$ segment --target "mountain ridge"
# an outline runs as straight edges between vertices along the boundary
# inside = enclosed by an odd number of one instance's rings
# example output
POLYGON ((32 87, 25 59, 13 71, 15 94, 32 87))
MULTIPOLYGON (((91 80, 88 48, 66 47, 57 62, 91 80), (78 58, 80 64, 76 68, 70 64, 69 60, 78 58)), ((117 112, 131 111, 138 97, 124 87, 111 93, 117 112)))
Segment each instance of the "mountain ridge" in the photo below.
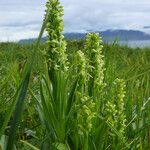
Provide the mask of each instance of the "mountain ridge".
MULTIPOLYGON (((105 42, 109 42, 113 41, 117 39, 119 41, 131 41, 146 40, 150 40, 150 34, 137 30, 124 30, 122 29, 116 30, 108 29, 110 30, 100 31, 94 31, 100 34, 102 38, 105 42)), ((72 32, 68 33, 64 33, 64 36, 66 40, 77 40, 84 39, 87 33, 81 33, 72 32)), ((30 39, 24 39, 19 41, 19 43, 31 43, 35 41, 36 39, 37 38, 34 38, 30 39)), ((45 41, 46 39, 46 37, 44 37, 43 36, 42 41, 45 41)))

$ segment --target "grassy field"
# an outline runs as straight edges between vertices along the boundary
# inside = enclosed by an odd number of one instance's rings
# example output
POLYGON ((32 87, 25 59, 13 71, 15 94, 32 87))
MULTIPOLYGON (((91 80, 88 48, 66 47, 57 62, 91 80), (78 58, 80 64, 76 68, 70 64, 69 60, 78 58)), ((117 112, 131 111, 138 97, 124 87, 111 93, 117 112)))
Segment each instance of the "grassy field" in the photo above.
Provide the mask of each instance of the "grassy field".
MULTIPOLYGON (((111 45, 104 44, 103 52, 106 71, 105 69, 104 74, 104 81, 108 87, 102 93, 102 97, 100 96, 100 101, 105 102, 115 98, 117 93, 114 93, 112 85, 116 78, 124 79, 126 85, 125 89, 124 89, 126 93, 124 99, 124 108, 122 113, 124 113, 126 117, 125 127, 124 128, 125 132, 124 136, 125 140, 132 148, 128 149, 140 149, 147 150, 148 146, 150 125, 150 110, 149 108, 150 104, 149 100, 150 94, 150 49, 134 49, 127 47, 121 47, 117 44, 111 45), (105 94, 108 92, 110 94, 105 94)), ((38 54, 36 56, 36 63, 34 63, 28 92, 25 102, 24 110, 23 110, 21 122, 17 131, 17 144, 16 144, 19 149, 36 149, 29 144, 29 143, 33 145, 38 148, 42 145, 46 135, 46 127, 45 123, 41 122, 38 110, 37 98, 34 97, 39 94, 42 76, 46 76, 45 58, 43 52, 46 47, 46 44, 41 44, 39 48, 38 54)), ((1 92, 0 97, 0 128, 2 129, 6 119, 9 114, 8 113, 12 107, 14 99, 14 96, 24 75, 24 67, 27 61, 27 59, 31 59, 31 54, 34 48, 34 44, 32 45, 22 45, 15 43, 0 43, 0 80, 1 84, 0 89, 1 92)), ((120 143, 122 148, 127 149, 120 139, 118 139, 119 133, 111 128, 114 128, 108 125, 102 118, 99 119, 100 123, 97 140, 101 145, 97 144, 97 149, 117 149, 116 145, 120 143), (117 141, 111 141, 111 138, 116 140, 117 137, 117 141)), ((85 41, 68 41, 67 52, 70 64, 75 64, 74 57, 79 49, 84 49, 84 45, 85 41)), ((10 115, 7 123, 3 132, 3 136, 9 135, 9 127, 11 123, 12 118, 10 115)), ((76 80, 74 76, 74 70, 70 69, 72 76, 70 76, 70 85, 67 86, 71 88, 73 82, 76 80)), ((69 143, 70 140, 66 142, 68 143, 71 149, 76 149, 74 143, 69 143)), ((104 113, 106 108, 102 108, 101 117, 105 117, 108 115, 104 113)), ((3 140, 1 137, 1 145, 3 145, 3 140)), ((87 145, 91 146, 94 145, 90 143, 87 145)), ((94 133, 90 133, 91 137, 94 133)), ((91 147, 87 149, 95 149, 91 147)), ((71 122, 69 126, 72 126, 71 122)))
POLYGON ((46 7, 46 13, 44 22, 38 38, 36 42, 30 45, 22 45, 18 43, 1 43, 0 46, 0 149, 5 150, 40 150, 124 150, 146 150, 150 149, 150 61, 150 48, 140 49, 138 48, 134 49, 127 47, 121 47, 115 43, 111 45, 103 43, 99 34, 93 33, 88 33, 85 40, 79 41, 65 41, 62 35, 63 29, 63 9, 58 0, 48 0, 46 7), (45 28, 48 34, 46 43, 40 43, 41 37, 45 28))

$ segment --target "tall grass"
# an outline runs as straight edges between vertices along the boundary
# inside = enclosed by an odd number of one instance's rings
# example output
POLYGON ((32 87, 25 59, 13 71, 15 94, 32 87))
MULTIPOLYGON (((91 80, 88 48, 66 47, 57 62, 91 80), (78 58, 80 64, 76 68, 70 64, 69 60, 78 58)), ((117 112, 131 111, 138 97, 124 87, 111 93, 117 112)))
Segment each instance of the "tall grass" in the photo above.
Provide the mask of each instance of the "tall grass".
POLYGON ((2 127, 1 130, 1 135, 0 135, 1 137, 4 131, 4 128, 7 124, 12 113, 13 113, 13 109, 14 111, 14 117, 13 117, 9 133, 8 140, 6 146, 6 150, 10 150, 14 148, 13 147, 15 143, 16 135, 16 131, 18 127, 20 121, 21 115, 23 108, 24 101, 26 96, 29 82, 32 68, 33 65, 35 60, 35 55, 39 45, 40 41, 41 38, 45 28, 47 20, 49 13, 50 12, 48 12, 43 23, 39 36, 36 43, 34 51, 33 51, 31 56, 32 60, 30 60, 27 64, 25 69, 23 78, 21 84, 20 84, 18 89, 15 94, 13 104, 10 110, 7 114, 2 127), (14 106, 15 107, 15 111, 14 108, 14 106))

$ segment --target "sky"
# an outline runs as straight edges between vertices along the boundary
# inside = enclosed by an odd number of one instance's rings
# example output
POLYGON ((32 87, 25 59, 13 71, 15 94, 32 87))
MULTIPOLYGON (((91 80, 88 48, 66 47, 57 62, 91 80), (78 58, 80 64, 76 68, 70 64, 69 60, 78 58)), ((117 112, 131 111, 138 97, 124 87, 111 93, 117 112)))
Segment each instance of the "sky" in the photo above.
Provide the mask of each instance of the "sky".
MULTIPOLYGON (((62 5, 64 6, 65 13, 64 18, 64 23, 65 27, 64 32, 77 32, 98 31, 102 31, 110 29, 127 29, 138 30, 150 33, 150 0, 60 0, 62 5)), ((0 0, 0 41, 17 41, 23 39, 34 38, 38 36, 41 26, 44 14, 46 0, 0 0)))

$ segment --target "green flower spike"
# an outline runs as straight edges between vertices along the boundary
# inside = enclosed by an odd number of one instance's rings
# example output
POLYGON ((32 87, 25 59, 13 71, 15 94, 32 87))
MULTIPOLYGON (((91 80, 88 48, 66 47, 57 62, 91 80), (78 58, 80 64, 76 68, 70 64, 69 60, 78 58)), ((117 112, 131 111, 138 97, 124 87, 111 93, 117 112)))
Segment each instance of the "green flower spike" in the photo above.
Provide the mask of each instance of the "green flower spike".
POLYGON ((104 67, 104 63, 102 51, 103 46, 102 44, 102 40, 98 33, 88 33, 86 37, 85 51, 88 56, 88 62, 89 62, 88 66, 89 82, 89 94, 92 95, 93 95, 93 91, 96 91, 96 93, 103 89, 104 85, 105 87, 104 78, 104 72, 105 68, 104 67))
POLYGON ((47 4, 46 5, 46 12, 50 11, 50 12, 47 25, 46 28, 47 34, 48 32, 47 47, 48 45, 47 52, 47 59, 49 66, 50 67, 55 70, 59 70, 60 69, 64 71, 67 71, 68 69, 68 64, 66 52, 66 42, 64 41, 64 37, 62 33, 64 28, 62 16, 63 16, 63 8, 60 4, 59 0, 48 0, 47 4))

